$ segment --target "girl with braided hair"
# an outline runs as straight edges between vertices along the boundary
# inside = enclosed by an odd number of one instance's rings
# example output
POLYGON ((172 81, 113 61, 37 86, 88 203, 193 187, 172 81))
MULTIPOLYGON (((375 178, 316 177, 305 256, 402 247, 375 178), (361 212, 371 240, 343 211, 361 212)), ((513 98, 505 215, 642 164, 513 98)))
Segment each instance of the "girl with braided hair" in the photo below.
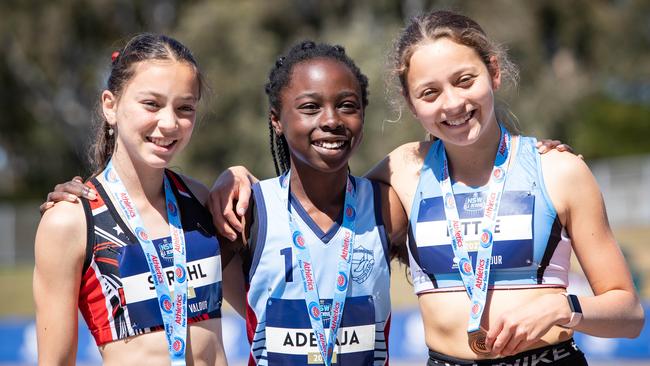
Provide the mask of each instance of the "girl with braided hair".
POLYGON ((262 365, 318 363, 344 365, 383 365, 388 363, 387 342, 390 319, 389 272, 389 244, 401 240, 406 217, 401 209, 391 213, 381 201, 397 198, 387 187, 349 174, 348 161, 361 142, 367 96, 367 80, 342 47, 305 41, 296 45, 275 63, 265 88, 269 101, 269 127, 272 153, 278 177, 253 184, 253 202, 246 214, 246 224, 243 231, 248 244, 241 250, 246 284, 246 315, 248 335, 251 346, 250 363, 262 365))

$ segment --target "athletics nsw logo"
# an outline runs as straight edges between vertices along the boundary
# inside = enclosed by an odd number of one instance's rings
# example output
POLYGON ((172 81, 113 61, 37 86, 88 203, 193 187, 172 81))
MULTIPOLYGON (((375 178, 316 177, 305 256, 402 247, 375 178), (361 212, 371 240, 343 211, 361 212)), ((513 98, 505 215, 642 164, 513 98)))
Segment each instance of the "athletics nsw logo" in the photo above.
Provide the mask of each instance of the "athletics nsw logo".
POLYGON ((185 342, 179 337, 175 337, 173 342, 172 345, 172 351, 173 349, 174 356, 180 356, 184 354, 185 350, 185 342))
POLYGON ((503 181, 505 177, 505 173, 503 169, 499 167, 498 167, 494 169, 492 174, 493 178, 496 182, 501 182, 503 181))
POLYGON ((349 220, 354 220, 356 215, 355 211, 353 207, 349 205, 347 205, 345 211, 345 213, 349 220))
POLYGON ((345 291, 346 287, 347 289, 348 278, 346 274, 344 272, 340 271, 338 274, 337 281, 337 289, 340 291, 345 291))
POLYGON ((159 301, 160 305, 160 308, 166 313, 171 314, 172 312, 173 305, 171 299, 168 295, 162 295, 159 301))
POLYGON ((167 206, 169 214, 170 214, 175 217, 177 216, 178 212, 176 205, 172 202, 169 202, 167 206))
POLYGON ((181 283, 185 282, 186 278, 186 272, 182 265, 178 264, 177 263, 175 270, 175 274, 177 279, 179 283, 181 283))
POLYGON ((444 204, 447 208, 451 208, 450 209, 455 207, 455 201, 454 197, 452 193, 446 193, 445 196, 444 200, 444 204))
POLYGON ((293 233, 293 237, 292 237, 294 245, 295 246, 299 249, 305 249, 305 242, 304 238, 300 232, 297 231, 293 233))
POLYGON ((463 274, 464 275, 470 275, 472 274, 472 270, 471 263, 466 259, 464 258, 460 259, 458 266, 463 274))
POLYGON ((480 239, 480 243, 483 248, 489 248, 492 243, 493 239, 493 235, 491 231, 487 229, 484 229, 481 235, 480 239))
POLYGON ((309 311, 310 317, 315 320, 320 320, 321 312, 320 314, 320 309, 319 305, 315 302, 311 302, 308 307, 309 311))
POLYGON ((471 310, 471 317, 474 319, 478 319, 481 313, 482 307, 480 303, 476 301, 472 303, 471 310))
POLYGON ((114 169, 110 169, 105 172, 104 177, 105 178, 107 182, 114 183, 115 183, 119 181, 119 178, 114 169))
POLYGON ((144 229, 141 227, 137 227, 135 230, 135 234, 140 240, 144 241, 148 241, 148 236, 144 229))

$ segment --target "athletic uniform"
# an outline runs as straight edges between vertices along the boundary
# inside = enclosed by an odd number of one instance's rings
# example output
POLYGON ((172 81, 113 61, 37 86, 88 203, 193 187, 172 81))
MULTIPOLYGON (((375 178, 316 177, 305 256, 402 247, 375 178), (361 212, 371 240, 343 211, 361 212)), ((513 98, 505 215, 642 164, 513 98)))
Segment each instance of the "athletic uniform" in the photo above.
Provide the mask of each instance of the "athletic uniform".
MULTIPOLYGON (((250 253, 247 261, 247 330, 251 349, 249 365, 304 365, 311 362, 322 363, 316 339, 312 330, 306 305, 303 284, 292 241, 288 215, 286 191, 280 185, 287 175, 259 182, 253 186, 255 218, 251 228, 250 253)), ((369 180, 352 177, 357 193, 356 225, 349 285, 332 364, 343 365, 388 365, 387 344, 390 320, 389 270, 388 241, 384 230, 380 206, 380 192, 369 180)), ((340 244, 342 240, 341 218, 325 233, 315 224, 294 196, 289 197, 295 219, 303 234, 311 256, 314 275, 320 297, 320 308, 325 330, 329 327, 332 314, 331 304, 337 277, 337 266, 340 255, 340 244)))
MULTIPOLYGON (((520 288, 567 287, 571 250, 571 242, 553 206, 545 187, 541 169, 540 157, 535 146, 535 138, 519 136, 504 187, 494 233, 491 270, 489 280, 489 289, 520 288)), ((424 162, 409 219, 408 243, 410 267, 416 294, 430 292, 465 291, 451 243, 440 184, 444 149, 443 143, 438 139, 431 147, 424 162)), ((461 231, 472 262, 472 267, 476 269, 476 258, 481 232, 480 222, 483 216, 488 186, 472 187, 459 183, 453 183, 453 195, 461 222, 461 231)), ((437 358, 451 364, 465 364, 446 358, 437 358)))
MULTIPOLYGON (((79 308, 98 346, 109 342, 164 329, 155 288, 142 248, 127 224, 121 218, 103 186, 95 177, 86 185, 100 194, 95 201, 82 200, 86 216, 88 236, 86 253, 79 296, 79 308)), ((220 247, 216 238, 210 214, 196 198, 177 174, 167 170, 166 172, 179 205, 186 244, 186 266, 188 281, 187 319, 189 323, 220 317, 222 300, 220 247)), ((174 278, 172 245, 171 236, 152 240, 170 286, 174 278)))

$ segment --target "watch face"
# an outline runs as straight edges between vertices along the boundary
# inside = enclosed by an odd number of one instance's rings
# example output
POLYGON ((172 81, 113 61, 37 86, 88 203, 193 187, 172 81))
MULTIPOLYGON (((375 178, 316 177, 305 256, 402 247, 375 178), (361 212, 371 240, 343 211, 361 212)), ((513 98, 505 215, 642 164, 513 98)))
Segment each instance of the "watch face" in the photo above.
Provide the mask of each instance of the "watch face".
POLYGON ((567 297, 572 312, 575 313, 582 313, 582 310, 578 299, 576 295, 569 294, 567 297))

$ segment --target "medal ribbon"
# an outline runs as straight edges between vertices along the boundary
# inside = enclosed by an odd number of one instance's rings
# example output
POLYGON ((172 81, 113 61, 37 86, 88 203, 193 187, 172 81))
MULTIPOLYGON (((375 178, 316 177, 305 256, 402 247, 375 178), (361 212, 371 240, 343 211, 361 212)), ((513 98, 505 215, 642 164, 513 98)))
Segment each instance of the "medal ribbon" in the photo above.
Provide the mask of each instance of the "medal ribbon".
POLYGON ((173 366, 185 365, 186 338, 187 332, 187 285, 185 239, 181 223, 178 205, 167 176, 164 176, 164 184, 167 214, 173 249, 173 266, 174 270, 173 299, 168 286, 166 273, 164 272, 161 260, 152 241, 150 240, 141 217, 129 196, 111 160, 102 174, 109 190, 117 203, 144 252, 157 294, 158 304, 163 321, 170 356, 173 366))
POLYGON ((467 251, 452 187, 451 179, 448 168, 448 162, 444 148, 442 152, 443 161, 442 181, 439 181, 444 202, 444 207, 453 250, 457 261, 458 269, 471 302, 470 315, 467 332, 473 332, 479 330, 480 322, 485 306, 487 294, 493 244, 493 237, 496 219, 500 204, 511 156, 510 152, 511 140, 509 133, 503 126, 499 126, 501 131, 501 137, 490 179, 487 198, 484 207, 484 213, 480 225, 481 233, 477 255, 475 271, 467 251))
POLYGON ((296 250, 294 250, 300 271, 308 314, 312 328, 314 332, 323 361, 326 366, 330 366, 337 334, 340 324, 346 300, 346 296, 349 285, 349 281, 353 243, 355 239, 356 209, 356 191, 349 176, 347 180, 342 227, 344 237, 341 244, 341 250, 337 266, 338 274, 331 309, 329 338, 325 334, 320 308, 320 299, 314 274, 309 249, 293 215, 290 202, 290 191, 289 187, 290 177, 290 171, 281 182, 281 186, 286 194, 288 214, 290 227, 292 234, 292 242, 296 250))

